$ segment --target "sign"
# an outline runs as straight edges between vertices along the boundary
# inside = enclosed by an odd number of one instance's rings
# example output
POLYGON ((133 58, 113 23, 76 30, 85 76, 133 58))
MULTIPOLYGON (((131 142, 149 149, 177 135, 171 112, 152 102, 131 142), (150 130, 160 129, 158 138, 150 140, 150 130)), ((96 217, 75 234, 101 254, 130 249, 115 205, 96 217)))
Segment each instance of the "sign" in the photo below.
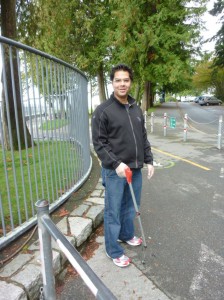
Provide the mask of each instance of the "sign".
POLYGON ((176 128, 176 118, 174 117, 170 117, 170 128, 176 128))

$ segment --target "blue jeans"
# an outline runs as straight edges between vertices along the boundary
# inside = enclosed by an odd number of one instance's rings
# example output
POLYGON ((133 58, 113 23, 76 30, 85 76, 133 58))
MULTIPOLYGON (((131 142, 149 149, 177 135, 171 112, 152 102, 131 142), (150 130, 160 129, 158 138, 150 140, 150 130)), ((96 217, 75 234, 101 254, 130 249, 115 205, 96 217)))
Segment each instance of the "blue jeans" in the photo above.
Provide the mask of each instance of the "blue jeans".
MULTIPOLYGON (((136 214, 129 186, 127 182, 126 178, 122 178, 117 175, 115 170, 108 169, 102 168, 102 183, 105 188, 105 198, 104 219, 104 223, 105 245, 107 254, 112 258, 117 258, 123 255, 124 251, 120 244, 117 240, 128 241, 134 237, 134 221, 136 214)), ((140 202, 142 185, 142 176, 141 169, 133 169, 132 184, 138 207, 140 206, 140 202)))

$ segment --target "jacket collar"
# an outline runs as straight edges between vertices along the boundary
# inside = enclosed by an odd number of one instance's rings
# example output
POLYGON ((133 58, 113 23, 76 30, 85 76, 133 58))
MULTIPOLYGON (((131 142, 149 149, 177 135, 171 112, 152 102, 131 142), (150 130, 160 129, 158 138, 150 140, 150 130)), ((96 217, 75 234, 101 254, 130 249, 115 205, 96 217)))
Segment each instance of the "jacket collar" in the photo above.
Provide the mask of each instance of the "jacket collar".
MULTIPOLYGON (((115 101, 121 105, 125 105, 121 103, 114 95, 114 93, 112 93, 110 97, 111 100, 115 101)), ((132 106, 134 103, 135 105, 135 99, 133 98, 129 95, 128 96, 128 103, 132 106)))

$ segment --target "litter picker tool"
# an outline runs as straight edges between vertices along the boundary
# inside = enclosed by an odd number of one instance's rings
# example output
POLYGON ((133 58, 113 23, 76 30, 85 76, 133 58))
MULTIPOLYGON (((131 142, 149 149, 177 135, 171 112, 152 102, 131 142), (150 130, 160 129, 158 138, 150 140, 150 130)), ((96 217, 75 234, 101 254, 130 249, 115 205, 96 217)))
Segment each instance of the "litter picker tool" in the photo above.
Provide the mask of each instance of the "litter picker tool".
POLYGON ((132 181, 132 172, 130 168, 126 168, 128 169, 125 169, 125 173, 127 181, 129 185, 130 190, 133 202, 136 213, 136 217, 138 220, 141 233, 142 237, 142 242, 143 249, 142 247, 143 252, 143 256, 142 263, 145 264, 145 254, 147 246, 145 237, 142 225, 140 214, 136 200, 136 198, 133 190, 132 181))

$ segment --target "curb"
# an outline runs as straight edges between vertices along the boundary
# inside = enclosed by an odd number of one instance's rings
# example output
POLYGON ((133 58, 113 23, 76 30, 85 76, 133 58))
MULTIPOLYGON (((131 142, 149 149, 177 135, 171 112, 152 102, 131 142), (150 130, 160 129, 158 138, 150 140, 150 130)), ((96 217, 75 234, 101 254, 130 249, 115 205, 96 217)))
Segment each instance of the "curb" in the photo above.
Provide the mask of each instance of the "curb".
MULTIPOLYGON (((34 300, 39 299, 40 293, 40 289, 42 286, 42 281, 41 264, 39 246, 39 242, 38 240, 29 246, 26 254, 21 253, 14 257, 14 259, 0 269, 0 300, 26 300, 30 299, 34 300)), ((102 181, 100 178, 94 190, 91 194, 90 197, 84 200, 85 201, 56 224, 57 228, 61 231, 74 247, 78 247, 83 244, 95 229, 103 222, 104 202, 104 188, 101 183, 102 181)), ((55 278, 64 270, 64 266, 67 259, 58 247, 56 242, 52 239, 53 263, 55 278)))

